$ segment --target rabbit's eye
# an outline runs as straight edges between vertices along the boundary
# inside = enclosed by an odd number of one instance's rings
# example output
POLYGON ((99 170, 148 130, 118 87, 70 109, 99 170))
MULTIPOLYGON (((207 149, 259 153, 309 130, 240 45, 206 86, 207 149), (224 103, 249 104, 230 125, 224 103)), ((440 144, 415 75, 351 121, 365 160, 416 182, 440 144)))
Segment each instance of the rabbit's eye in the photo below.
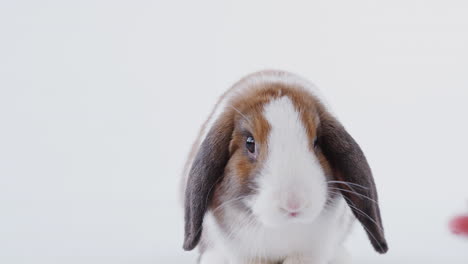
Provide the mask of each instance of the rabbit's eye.
POLYGON ((251 136, 249 136, 246 141, 246 147, 250 153, 254 153, 255 151, 255 141, 253 137, 251 136))
POLYGON ((316 148, 317 148, 319 143, 318 140, 317 136, 314 140, 313 144, 315 149, 316 148))

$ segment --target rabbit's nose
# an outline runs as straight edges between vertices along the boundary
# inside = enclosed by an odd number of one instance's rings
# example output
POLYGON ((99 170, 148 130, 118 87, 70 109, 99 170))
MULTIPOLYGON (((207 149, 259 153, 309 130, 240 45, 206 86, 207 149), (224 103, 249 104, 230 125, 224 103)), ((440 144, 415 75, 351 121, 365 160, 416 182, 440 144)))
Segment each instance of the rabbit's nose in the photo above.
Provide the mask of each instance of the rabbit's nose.
POLYGON ((300 214, 300 213, 304 208, 305 207, 304 204, 305 204, 299 197, 292 195, 290 196, 288 196, 284 203, 280 207, 280 209, 292 217, 295 217, 300 214))
POLYGON ((298 211, 301 207, 301 203, 297 197, 289 197, 287 200, 286 205, 286 209, 289 211, 298 211))

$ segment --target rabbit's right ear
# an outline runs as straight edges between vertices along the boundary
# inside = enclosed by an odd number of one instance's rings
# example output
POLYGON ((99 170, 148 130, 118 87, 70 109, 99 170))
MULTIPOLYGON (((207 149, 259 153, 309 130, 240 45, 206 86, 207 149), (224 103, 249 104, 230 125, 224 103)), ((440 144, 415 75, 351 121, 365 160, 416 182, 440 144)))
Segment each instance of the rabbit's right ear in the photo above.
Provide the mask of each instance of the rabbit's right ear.
POLYGON ((225 167, 230 157, 229 146, 231 140, 234 127, 233 114, 229 112, 225 112, 217 119, 203 140, 197 152, 189 173, 185 193, 185 235, 183 248, 188 251, 194 249, 200 241, 204 216, 211 201, 214 192, 215 186, 221 179, 223 175, 225 167))
POLYGON ((321 149, 332 167, 335 180, 339 181, 338 187, 353 213, 360 222, 366 231, 371 242, 375 250, 380 253, 386 253, 388 249, 379 208, 377 190, 371 170, 364 154, 358 144, 339 122, 331 115, 324 111, 321 112, 321 133, 319 140, 321 149), (359 186, 359 190, 354 190, 351 185, 355 186, 359 186))

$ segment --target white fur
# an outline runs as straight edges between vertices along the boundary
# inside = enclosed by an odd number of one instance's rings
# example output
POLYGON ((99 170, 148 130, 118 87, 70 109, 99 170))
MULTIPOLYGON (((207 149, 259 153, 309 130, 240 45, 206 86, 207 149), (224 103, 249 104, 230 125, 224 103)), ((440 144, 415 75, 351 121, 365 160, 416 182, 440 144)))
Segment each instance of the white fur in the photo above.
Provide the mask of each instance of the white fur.
MULTIPOLYGON (((224 264, 260 263, 271 264, 282 260, 286 264, 297 264, 301 263, 314 264, 339 264, 348 263, 341 245, 346 235, 353 217, 345 201, 340 197, 333 206, 325 207, 327 191, 324 173, 317 158, 308 145, 309 140, 303 124, 290 99, 284 96, 265 105, 263 113, 271 128, 268 140, 268 157, 262 171, 257 175, 259 190, 258 194, 244 203, 252 209, 251 213, 230 205, 226 208, 224 217, 230 221, 229 234, 225 233, 209 210, 206 215, 203 226, 203 239, 205 250, 200 259, 200 264, 224 264), (298 214, 291 217, 291 211, 298 214)), ((200 133, 200 138, 203 139, 226 107, 231 98, 262 83, 281 83, 290 86, 297 86, 307 89, 324 103, 319 91, 313 84, 291 73, 275 71, 264 71, 248 76, 233 86, 216 106, 200 133)), ((184 192, 188 171, 185 171, 181 188, 184 192)), ((191 168, 193 158, 188 161, 186 168, 191 168)))
POLYGON ((296 111, 292 102, 289 98, 284 96, 266 105, 264 109, 264 115, 271 128, 268 140, 268 150, 267 159, 258 179, 259 193, 251 203, 251 207, 254 213, 264 225, 275 226, 291 222, 307 223, 316 218, 325 205, 327 194, 327 186, 323 170, 316 156, 311 151, 308 136, 300 116, 296 111), (297 217, 290 217, 289 212, 298 212, 297 217))
MULTIPOLYGON (((258 84, 280 83, 289 86, 297 86, 306 89, 315 96, 320 99, 321 102, 326 105, 328 110, 331 111, 330 107, 318 88, 314 84, 295 74, 283 71, 266 70, 254 73, 244 78, 235 84, 223 95, 224 97, 217 103, 204 126, 200 131, 200 138, 204 139, 208 132, 210 130, 214 123, 229 105, 228 102, 237 95, 241 94, 247 90, 251 89, 258 84)), ((188 173, 194 157, 191 157, 187 162, 187 164, 183 173, 182 188, 182 195, 185 188, 188 173)), ((198 145, 194 147, 197 149, 202 142, 198 142, 198 145)))
POLYGON ((332 208, 325 208, 327 189, 324 172, 316 156, 309 148, 306 131, 299 115, 288 97, 282 97, 265 105, 264 115, 271 127, 268 139, 268 156, 264 167, 257 177, 259 193, 245 203, 252 209, 252 214, 232 207, 227 207, 225 217, 232 225, 227 236, 220 228, 214 217, 209 212, 205 219, 204 229, 206 241, 210 241, 201 260, 201 264, 228 263, 273 263, 278 260, 288 264, 308 263, 319 264, 328 263, 336 259, 335 263, 344 263, 338 256, 344 255, 340 252, 342 241, 349 228, 351 217, 350 210, 341 197, 332 208), (288 213, 288 204, 289 200, 295 200, 297 216, 291 217, 288 213))
POLYGON ((283 261, 288 264, 326 264, 330 262, 338 264, 348 263, 349 258, 344 258, 345 254, 341 244, 351 221, 351 214, 344 201, 340 200, 335 208, 322 212, 312 223, 294 223, 282 227, 270 228, 253 222, 253 218, 244 212, 231 208, 227 214, 232 223, 230 239, 222 232, 212 214, 208 213, 205 218, 204 231, 209 244, 201 259, 201 264, 237 264, 260 263, 274 263, 278 261, 283 261))

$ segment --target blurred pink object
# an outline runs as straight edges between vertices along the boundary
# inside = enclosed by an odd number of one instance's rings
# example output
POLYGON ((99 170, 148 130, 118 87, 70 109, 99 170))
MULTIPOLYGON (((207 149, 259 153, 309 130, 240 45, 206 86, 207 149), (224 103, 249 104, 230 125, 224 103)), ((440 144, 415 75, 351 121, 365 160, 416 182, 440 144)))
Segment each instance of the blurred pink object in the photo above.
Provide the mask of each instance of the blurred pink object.
POLYGON ((464 216, 460 216, 453 218, 450 222, 450 228, 453 233, 457 235, 468 236, 468 215, 462 215, 464 216))

